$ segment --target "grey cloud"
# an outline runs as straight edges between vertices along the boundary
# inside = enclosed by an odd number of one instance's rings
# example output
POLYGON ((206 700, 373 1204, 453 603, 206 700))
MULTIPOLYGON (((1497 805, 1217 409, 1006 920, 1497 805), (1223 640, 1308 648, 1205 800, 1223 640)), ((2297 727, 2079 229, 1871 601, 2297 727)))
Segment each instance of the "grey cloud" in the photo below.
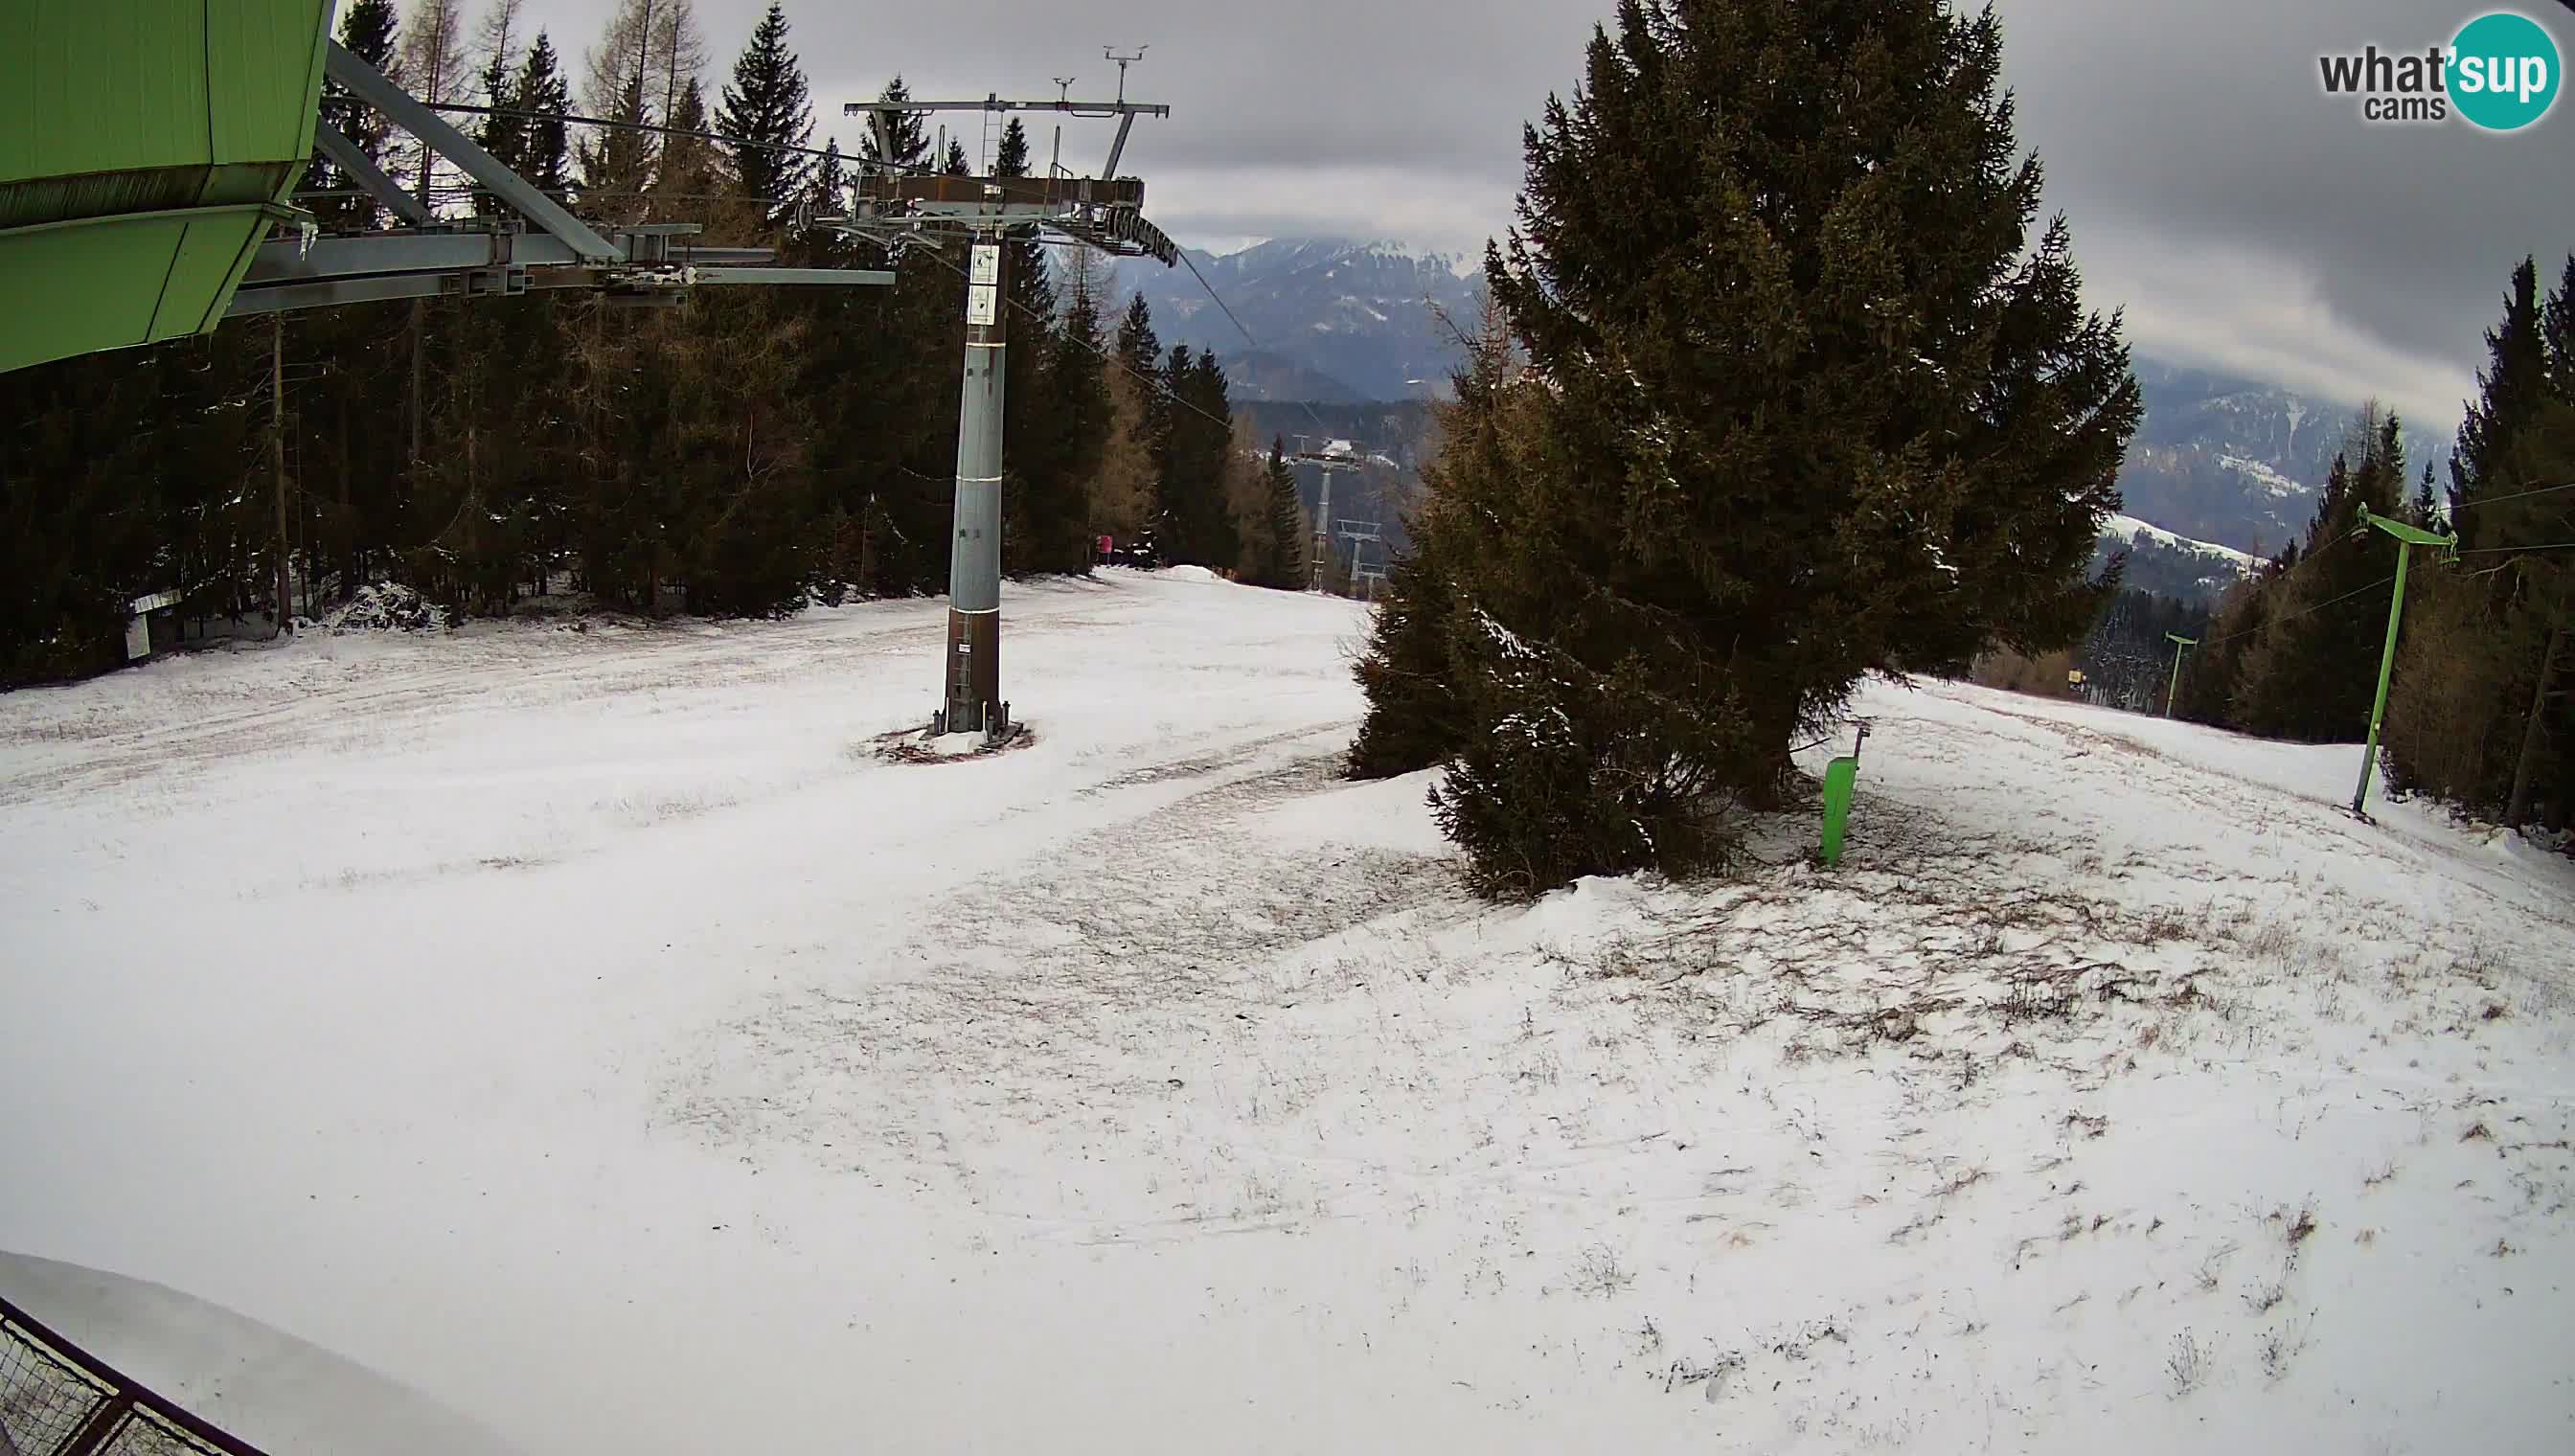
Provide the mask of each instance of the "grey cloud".
MULTIPOLYGON (((2364 125, 2351 101, 2325 99, 2316 80, 2319 52, 2431 46, 2486 6, 2375 0, 2300 6, 2270 0, 1999 0, 2022 140, 2046 161, 2050 206, 2068 212, 2094 304, 2126 309, 2139 348, 2339 397, 2371 392, 2433 426, 2454 421, 2513 262, 2575 249, 2575 99, 2530 133, 2498 138, 2455 124, 2419 128, 2364 125)), ((1583 44, 1607 0, 1193 0, 1072 7, 976 0, 932 6, 789 3, 795 42, 809 69, 823 131, 857 135, 837 110, 902 71, 918 94, 1048 96, 1064 74, 1087 96, 1115 89, 1101 45, 1151 43, 1130 92, 1175 106, 1172 120, 1141 122, 1129 154, 1164 225, 1187 237, 1316 234, 1401 239, 1423 249, 1472 255, 1509 223, 1523 124, 1579 78, 1583 44)), ((749 33, 761 0, 697 0, 720 72, 749 33)), ((606 0, 532 0, 531 8, 576 55, 605 19, 606 0)), ((2575 11, 2527 0, 2538 15, 2575 60, 2575 11)), ((1096 124, 1068 130, 1067 156, 1094 166, 1108 139, 1096 124)), ((970 117, 953 119, 973 151, 982 139, 970 117)))

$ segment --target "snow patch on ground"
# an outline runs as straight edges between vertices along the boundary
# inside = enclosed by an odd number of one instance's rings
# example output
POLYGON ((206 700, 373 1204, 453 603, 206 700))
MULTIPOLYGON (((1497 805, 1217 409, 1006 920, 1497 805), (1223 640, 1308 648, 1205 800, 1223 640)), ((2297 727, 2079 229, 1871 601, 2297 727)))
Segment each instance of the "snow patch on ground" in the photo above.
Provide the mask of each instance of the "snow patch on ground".
POLYGON ((394 632, 441 632, 449 626, 446 609, 425 599, 415 590, 392 582, 361 586, 348 602, 328 612, 316 625, 331 633, 394 632))
POLYGON ((1046 732, 1023 750, 926 770, 881 762, 874 736, 922 721, 937 691, 944 604, 876 603, 774 623, 311 640, 0 700, 0 891, 14 919, 0 993, 0 1244, 182 1286, 431 1392, 530 1450, 615 1453, 834 1446, 1129 1451, 1481 1449, 1748 1450, 2563 1450, 2575 1419, 2569 1302, 2575 868, 2492 846, 2414 803, 2341 815, 2359 750, 2263 743, 2184 725, 1943 685, 1866 690, 1870 735, 1842 869, 1810 868, 1811 814, 1763 824, 1742 875, 1706 885, 1590 880, 1520 908, 1468 900, 1415 778, 1354 786, 1335 777, 1357 707, 1346 667, 1364 609, 1308 594, 1204 591, 1178 573, 1105 572, 1099 581, 1005 587, 1009 696, 1046 732))

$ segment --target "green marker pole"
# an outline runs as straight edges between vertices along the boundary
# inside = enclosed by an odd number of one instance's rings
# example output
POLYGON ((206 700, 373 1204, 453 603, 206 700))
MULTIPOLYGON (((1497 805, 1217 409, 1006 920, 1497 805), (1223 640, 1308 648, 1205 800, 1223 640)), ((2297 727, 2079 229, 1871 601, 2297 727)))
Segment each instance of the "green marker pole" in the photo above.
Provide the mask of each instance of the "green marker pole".
POLYGON ((2177 699, 2178 677, 2183 660, 2189 648, 2197 646, 2197 640, 2187 639, 2168 633, 2168 640, 2178 645, 2176 650, 2168 695, 2166 718, 2174 717, 2174 707, 2177 699))
POLYGON ((2455 550, 2455 540, 2376 515, 2362 507, 2358 518, 2363 527, 2375 527, 2398 539, 2400 553, 2376 694, 2369 724, 2365 755, 2352 804, 2353 813, 2365 818, 2365 800, 2376 765, 2376 755, 2392 674, 2393 657, 2399 638, 2411 547, 2425 545, 2455 550))
POLYGON ((1852 754, 1830 760, 1825 774, 1823 795, 1824 811, 1819 857, 1826 866, 1837 866, 1841 856, 1846 821, 1854 791, 1859 754, 1869 732, 1868 723, 1861 722, 1852 754))

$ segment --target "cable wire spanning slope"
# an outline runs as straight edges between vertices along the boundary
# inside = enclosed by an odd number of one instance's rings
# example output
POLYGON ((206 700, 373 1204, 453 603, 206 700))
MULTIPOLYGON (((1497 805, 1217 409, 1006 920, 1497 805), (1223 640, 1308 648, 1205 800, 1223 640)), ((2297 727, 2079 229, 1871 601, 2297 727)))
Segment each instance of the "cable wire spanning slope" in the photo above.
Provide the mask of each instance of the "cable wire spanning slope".
MULTIPOLYGON (((1244 324, 1210 282, 1185 250, 1178 255, 1209 297, 1256 351, 1266 351, 1267 347, 1244 324)), ((1313 410, 1310 402, 1299 400, 1298 405, 1321 435, 1328 436, 1330 432, 1313 410)))

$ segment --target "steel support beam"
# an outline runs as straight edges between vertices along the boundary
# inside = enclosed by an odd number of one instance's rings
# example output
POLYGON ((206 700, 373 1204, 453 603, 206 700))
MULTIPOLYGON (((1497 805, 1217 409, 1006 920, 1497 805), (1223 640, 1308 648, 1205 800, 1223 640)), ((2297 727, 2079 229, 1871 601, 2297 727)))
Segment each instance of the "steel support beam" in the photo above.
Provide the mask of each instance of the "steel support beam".
POLYGON ((417 298, 507 296, 535 287, 587 286, 589 278, 545 283, 522 268, 378 275, 241 287, 225 317, 238 318, 315 308, 417 298))
POLYGON ((1130 112, 1121 116, 1118 130, 1106 163, 1102 176, 1107 179, 1117 179, 1118 169, 1135 120, 1135 113, 1130 112))
POLYGON ((968 112, 1051 112, 1089 118, 1146 115, 1165 118, 1171 115, 1171 105, 1117 101, 1106 102, 1038 101, 1007 100, 994 95, 981 100, 967 101, 906 100, 898 102, 880 100, 844 103, 844 115, 889 115, 899 113, 968 112))
POLYGON ((870 286, 892 286, 898 275, 888 271, 758 267, 708 266, 692 268, 693 281, 705 285, 758 284, 765 285, 870 286))
POLYGON ((567 243, 540 235, 463 230, 451 232, 389 231, 313 239, 308 243, 292 238, 269 241, 259 248, 245 277, 245 286, 405 273, 443 272, 508 265, 571 264, 582 260, 567 243))
POLYGON ((361 100, 377 108, 543 230, 564 241, 585 259, 603 263, 623 261, 624 253, 527 181, 335 40, 327 40, 326 71, 361 100))
MULTIPOLYGON (((507 297, 534 290, 607 288, 602 271, 589 265, 567 264, 535 266, 508 264, 490 267, 335 277, 243 285, 226 314, 227 319, 321 307, 416 298, 461 297, 507 297)), ((860 270, 707 268, 686 270, 681 286, 751 285, 860 286, 893 284, 895 274, 860 270)))
POLYGON ((399 217, 415 226, 432 226, 436 220, 412 195, 404 190, 353 142, 326 122, 316 122, 315 141, 333 163, 366 193, 389 208, 399 217))

